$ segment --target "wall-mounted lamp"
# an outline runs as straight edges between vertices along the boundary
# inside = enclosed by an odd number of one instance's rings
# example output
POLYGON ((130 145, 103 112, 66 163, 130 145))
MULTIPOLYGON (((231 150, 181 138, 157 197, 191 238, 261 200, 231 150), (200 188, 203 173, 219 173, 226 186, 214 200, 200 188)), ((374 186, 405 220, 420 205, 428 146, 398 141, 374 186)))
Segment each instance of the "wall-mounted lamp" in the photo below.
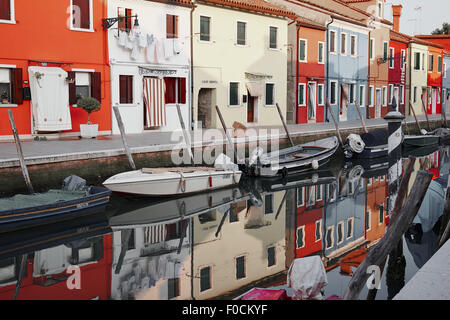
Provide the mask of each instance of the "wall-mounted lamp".
POLYGON ((127 16, 121 17, 109 18, 103 19, 102 25, 104 30, 111 28, 115 23, 123 19, 131 18, 135 18, 135 20, 134 27, 137 28, 139 27, 138 16, 136 15, 132 16, 127 16))

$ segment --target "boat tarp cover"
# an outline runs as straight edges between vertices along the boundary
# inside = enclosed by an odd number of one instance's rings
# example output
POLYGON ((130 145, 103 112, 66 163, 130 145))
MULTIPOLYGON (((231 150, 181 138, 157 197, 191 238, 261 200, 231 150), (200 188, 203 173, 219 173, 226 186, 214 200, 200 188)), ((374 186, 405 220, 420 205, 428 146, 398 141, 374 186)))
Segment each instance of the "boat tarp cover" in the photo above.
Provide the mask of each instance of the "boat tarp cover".
POLYGON ((388 131, 385 129, 378 129, 371 131, 372 132, 362 134, 361 137, 367 147, 372 147, 382 145, 386 145, 388 142, 388 131))
POLYGON ((53 190, 49 190, 48 192, 39 194, 27 195, 19 194, 9 198, 0 199, 0 212, 5 211, 21 209, 42 206, 52 204, 59 202, 69 201, 81 198, 86 195, 86 191, 71 191, 53 190))

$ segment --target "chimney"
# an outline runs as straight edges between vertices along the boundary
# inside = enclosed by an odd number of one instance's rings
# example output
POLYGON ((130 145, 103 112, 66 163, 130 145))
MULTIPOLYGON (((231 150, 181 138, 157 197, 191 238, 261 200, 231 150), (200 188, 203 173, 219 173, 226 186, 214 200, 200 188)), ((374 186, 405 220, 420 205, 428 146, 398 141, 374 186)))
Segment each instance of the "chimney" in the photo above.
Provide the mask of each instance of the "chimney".
POLYGON ((394 31, 399 32, 400 23, 400 19, 402 11, 402 5, 392 5, 393 15, 393 27, 394 31))

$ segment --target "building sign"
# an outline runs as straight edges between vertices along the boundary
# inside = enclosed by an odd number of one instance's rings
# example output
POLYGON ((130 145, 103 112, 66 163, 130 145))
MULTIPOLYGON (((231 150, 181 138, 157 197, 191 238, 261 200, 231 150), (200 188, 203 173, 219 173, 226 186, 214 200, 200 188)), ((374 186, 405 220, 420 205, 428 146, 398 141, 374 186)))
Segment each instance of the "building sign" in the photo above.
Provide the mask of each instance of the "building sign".
POLYGON ((255 73, 245 72, 245 75, 246 79, 252 80, 255 81, 267 79, 272 79, 273 77, 274 76, 260 73, 255 73))
POLYGON ((149 76, 162 77, 169 76, 173 76, 177 74, 177 70, 168 70, 156 69, 141 67, 139 67, 139 73, 140 75, 149 76))

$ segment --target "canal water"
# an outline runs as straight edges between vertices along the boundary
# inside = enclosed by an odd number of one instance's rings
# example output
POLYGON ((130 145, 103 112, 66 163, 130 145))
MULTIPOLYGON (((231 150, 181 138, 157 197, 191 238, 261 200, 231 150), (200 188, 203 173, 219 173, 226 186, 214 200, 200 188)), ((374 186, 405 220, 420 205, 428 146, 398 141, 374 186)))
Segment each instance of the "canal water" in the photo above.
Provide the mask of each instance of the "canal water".
MULTIPOLYGON (((338 156, 320 170, 277 180, 248 179, 241 186, 175 199, 148 199, 114 194, 106 210, 74 220, 0 234, 0 299, 6 300, 13 299, 16 288, 19 268, 22 257, 27 256, 27 267, 18 292, 18 299, 149 299, 156 300, 179 299, 233 299, 255 287, 286 288, 287 271, 295 259, 315 255, 321 258, 327 273, 327 284, 324 289, 324 297, 343 296, 353 273, 366 256, 369 249, 380 240, 386 232, 388 185, 387 179, 388 159, 380 159, 374 162, 348 163, 338 156)), ((415 151, 413 155, 417 158, 409 189, 417 172, 422 169, 432 172, 434 176, 421 209, 412 226, 403 239, 404 270, 393 275, 384 269, 376 299, 383 300, 390 299, 435 252, 450 164, 449 149, 442 147, 415 151)), ((368 288, 360 293, 359 299, 366 299, 368 288)))

